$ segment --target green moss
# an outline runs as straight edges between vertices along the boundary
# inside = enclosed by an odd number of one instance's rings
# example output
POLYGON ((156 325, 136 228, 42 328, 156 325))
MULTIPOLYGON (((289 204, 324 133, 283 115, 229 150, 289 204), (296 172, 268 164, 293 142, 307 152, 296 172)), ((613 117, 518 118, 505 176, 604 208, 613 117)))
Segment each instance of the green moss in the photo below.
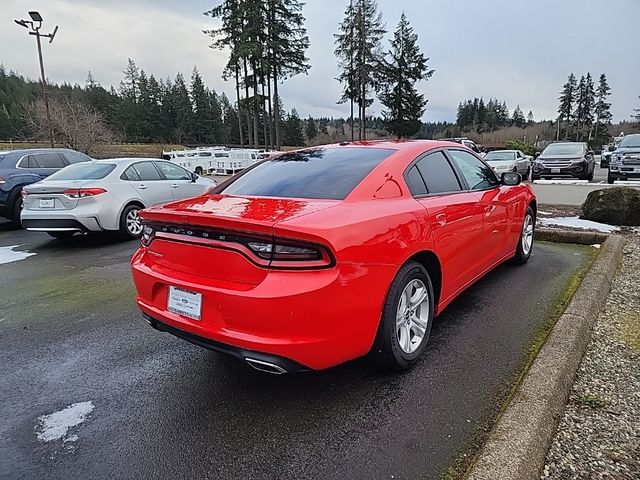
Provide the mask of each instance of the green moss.
POLYGON ((587 394, 580 396, 576 398, 575 402, 582 406, 587 407, 594 409, 602 409, 607 405, 607 401, 595 395, 587 394))
POLYGON ((622 312, 617 315, 618 324, 617 329, 619 338, 628 346, 636 350, 640 350, 640 313, 636 312, 622 312))

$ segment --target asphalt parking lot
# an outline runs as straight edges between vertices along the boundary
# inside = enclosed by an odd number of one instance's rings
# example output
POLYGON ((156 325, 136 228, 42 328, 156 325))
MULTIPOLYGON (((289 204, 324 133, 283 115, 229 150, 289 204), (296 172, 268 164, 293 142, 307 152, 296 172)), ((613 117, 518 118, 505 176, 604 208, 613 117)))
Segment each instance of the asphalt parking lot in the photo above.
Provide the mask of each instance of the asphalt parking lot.
POLYGON ((594 248, 538 243, 530 263, 523 267, 504 265, 471 288, 436 320, 425 357, 410 371, 401 375, 379 374, 363 359, 327 371, 274 377, 149 328, 135 310, 128 261, 138 242, 115 243, 108 236, 80 237, 57 242, 42 234, 0 229, 0 249, 6 254, 10 249, 36 254, 15 262, 0 264, 0 383, 2 387, 0 407, 0 478, 281 478, 436 478, 473 451, 515 383, 542 328, 558 309, 576 275, 593 256, 594 248), (76 404, 86 408, 70 430, 42 432, 46 423, 42 417, 76 404))

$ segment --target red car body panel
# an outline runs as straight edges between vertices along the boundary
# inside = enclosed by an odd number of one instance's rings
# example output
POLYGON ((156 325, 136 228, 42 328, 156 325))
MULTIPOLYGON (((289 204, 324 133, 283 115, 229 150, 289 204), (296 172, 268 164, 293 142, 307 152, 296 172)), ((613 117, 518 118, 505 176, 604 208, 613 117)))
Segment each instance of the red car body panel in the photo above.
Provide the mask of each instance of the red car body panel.
POLYGON ((137 289, 137 303, 142 311, 153 318, 182 331, 231 346, 286 358, 312 369, 322 369, 365 355, 370 349, 375 337, 388 288, 401 266, 414 256, 429 252, 437 258, 442 273, 436 308, 437 314, 466 288, 492 268, 515 254, 526 208, 536 200, 530 186, 522 185, 413 198, 405 182, 404 173, 413 160, 426 152, 443 147, 462 149, 459 145, 445 142, 359 142, 354 145, 397 150, 369 173, 344 200, 320 200, 265 198, 211 194, 145 210, 141 214, 144 221, 186 226, 215 228, 234 233, 289 239, 323 246, 334 261, 322 269, 282 270, 258 264, 240 247, 229 248, 203 244, 196 238, 192 242, 174 241, 173 237, 155 239, 147 246, 141 246, 132 259, 133 278, 137 289), (166 310, 169 285, 203 294, 201 320, 194 320, 166 310))

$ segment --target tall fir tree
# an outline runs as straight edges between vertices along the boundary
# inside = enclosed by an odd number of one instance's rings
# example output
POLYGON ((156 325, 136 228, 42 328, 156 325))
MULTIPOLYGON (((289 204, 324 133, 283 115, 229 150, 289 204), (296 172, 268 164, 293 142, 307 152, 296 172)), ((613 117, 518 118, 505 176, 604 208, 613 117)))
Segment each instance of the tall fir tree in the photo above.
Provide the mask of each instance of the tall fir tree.
POLYGON ((596 92, 596 100, 594 109, 595 121, 593 138, 597 145, 605 145, 609 140, 608 128, 611 124, 612 120, 612 115, 610 111, 611 105, 607 100, 611 93, 611 89, 609 85, 605 74, 604 73, 600 75, 598 86, 596 92))
POLYGON ((428 101, 425 96, 417 91, 416 86, 417 82, 428 80, 435 72, 427 66, 428 59, 422 54, 418 45, 418 36, 410 24, 404 12, 403 12, 391 43, 391 48, 381 60, 378 84, 380 101, 385 108, 383 114, 388 131, 399 138, 412 136, 419 132, 422 125, 421 119, 428 101))
POLYGON ((305 126, 305 132, 307 140, 311 141, 312 140, 317 136, 318 132, 315 121, 312 117, 311 114, 307 120, 306 119, 305 126))
POLYGON ((295 147, 304 146, 304 131, 303 122, 295 108, 293 108, 287 117, 284 122, 283 141, 285 145, 295 147))
POLYGON ((578 85, 578 93, 574 115, 575 121, 575 129, 576 133, 575 140, 588 140, 589 132, 593 123, 593 114, 595 102, 595 93, 593 81, 590 73, 587 73, 586 76, 582 76, 578 85))
POLYGON ((358 105, 359 113, 359 139, 366 139, 366 110, 373 102, 372 94, 376 84, 376 76, 382 55, 381 41, 386 32, 376 0, 353 0, 346 9, 344 18, 339 27, 339 31, 335 36, 335 53, 337 57, 340 71, 338 79, 343 84, 343 93, 341 101, 352 100, 358 105))
POLYGON ((558 138, 560 135, 560 127, 563 121, 565 126, 564 135, 565 140, 569 139, 573 118, 574 108, 578 92, 578 84, 575 75, 571 73, 563 87, 563 89, 560 94, 559 101, 560 102, 558 110, 558 138))
POLYGON ((517 105, 513 113, 512 118, 512 124, 517 127, 522 128, 526 127, 526 121, 523 113, 520 107, 520 105, 517 105))

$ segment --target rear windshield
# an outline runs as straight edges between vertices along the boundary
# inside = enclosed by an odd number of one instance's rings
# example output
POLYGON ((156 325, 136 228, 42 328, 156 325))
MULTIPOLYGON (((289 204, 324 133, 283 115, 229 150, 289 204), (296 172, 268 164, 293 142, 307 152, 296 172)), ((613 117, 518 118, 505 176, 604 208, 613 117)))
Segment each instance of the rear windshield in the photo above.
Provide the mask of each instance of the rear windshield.
POLYGON ((493 152, 489 152, 483 159, 488 162, 497 161, 503 161, 514 160, 515 156, 514 152, 500 152, 497 151, 493 152))
POLYGON ((80 163, 70 165, 47 177, 47 180, 97 180, 106 177, 109 173, 113 171, 116 166, 115 164, 105 163, 80 163))
POLYGON ((584 152, 584 144, 551 144, 543 151, 543 155, 582 155, 584 152))
POLYGON ((222 193, 233 195, 244 195, 295 198, 328 199, 343 199, 381 162, 396 151, 391 149, 347 147, 343 148, 323 148, 287 153, 259 164, 224 189, 222 193))

